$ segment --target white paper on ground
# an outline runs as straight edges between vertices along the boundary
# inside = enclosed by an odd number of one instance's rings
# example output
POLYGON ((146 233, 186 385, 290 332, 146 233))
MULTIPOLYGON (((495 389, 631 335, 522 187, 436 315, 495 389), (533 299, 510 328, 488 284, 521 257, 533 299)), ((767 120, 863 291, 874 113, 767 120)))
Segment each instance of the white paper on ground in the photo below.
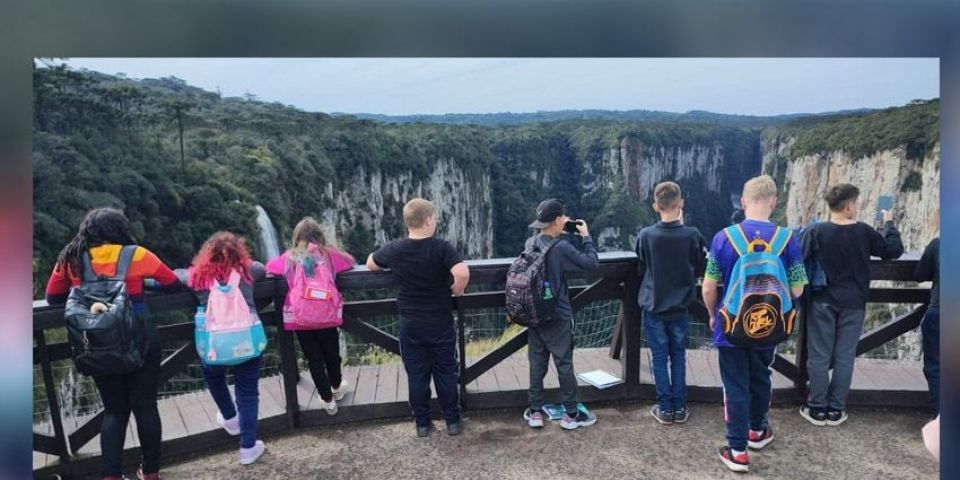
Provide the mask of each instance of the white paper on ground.
POLYGON ((578 374, 577 377, 599 389, 604 389, 624 382, 624 380, 603 370, 596 370, 578 374))

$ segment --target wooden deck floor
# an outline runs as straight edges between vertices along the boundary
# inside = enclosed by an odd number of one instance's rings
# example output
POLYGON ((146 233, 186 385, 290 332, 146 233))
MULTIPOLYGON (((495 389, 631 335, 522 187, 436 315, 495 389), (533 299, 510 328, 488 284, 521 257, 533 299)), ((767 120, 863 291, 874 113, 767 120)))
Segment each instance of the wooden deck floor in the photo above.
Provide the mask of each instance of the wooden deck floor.
MULTIPOLYGON (((321 413, 318 395, 308 372, 303 372, 297 387, 299 404, 307 423, 317 424, 336 423, 366 419, 402 416, 407 413, 407 376, 398 362, 372 366, 348 367, 344 369, 344 378, 349 384, 345 398, 339 402, 340 412, 333 418, 321 413)), ((850 402, 871 404, 871 398, 887 392, 921 398, 927 388, 920 363, 869 359, 857 359, 850 402)), ((466 403, 468 409, 499 408, 524 404, 529 383, 528 363, 524 353, 519 351, 468 385, 466 403)), ((159 399, 158 405, 162 421, 164 443, 198 434, 221 435, 225 443, 233 440, 216 425, 217 407, 206 390, 159 399)), ((717 401, 721 384, 716 354, 713 350, 687 350, 687 383, 692 391, 712 391, 712 395, 700 398, 708 401, 717 401)), ((259 418, 279 420, 285 415, 285 401, 281 376, 261 378, 260 389, 259 418)), ((602 369, 620 376, 620 362, 609 358, 607 349, 576 349, 574 362, 577 372, 602 369)), ((617 400, 616 388, 600 391, 579 380, 582 400, 617 400)), ((555 369, 552 362, 544 382, 548 402, 555 398, 555 391, 559 386, 555 369)), ((650 368, 650 351, 645 349, 641 363, 641 383, 651 385, 653 380, 650 368)), ((33 452, 34 469, 54 464, 59 460, 55 456, 33 452)), ((131 449, 139 446, 135 421, 131 418, 124 448, 131 449)), ((99 437, 95 437, 78 452, 84 457, 98 456, 100 451, 99 437)), ((792 389, 792 382, 775 371, 773 377, 775 390, 792 389)), ((64 426, 68 435, 84 422, 85 418, 66 418, 64 426)), ((33 426, 37 433, 52 434, 52 428, 48 423, 33 426)))

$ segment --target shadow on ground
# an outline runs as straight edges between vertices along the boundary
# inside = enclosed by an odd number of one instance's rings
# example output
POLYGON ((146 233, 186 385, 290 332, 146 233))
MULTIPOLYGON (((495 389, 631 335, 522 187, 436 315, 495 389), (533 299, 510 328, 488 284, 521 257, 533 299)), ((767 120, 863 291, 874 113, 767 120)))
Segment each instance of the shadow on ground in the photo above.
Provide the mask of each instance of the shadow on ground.
MULTIPOLYGON (((595 426, 575 431, 563 431, 556 422, 539 431, 527 428, 518 411, 502 412, 469 412, 465 434, 456 438, 438 432, 426 439, 415 438, 412 421, 371 422, 313 429, 266 439, 267 451, 255 465, 240 466, 237 450, 215 451, 191 461, 167 467, 163 470, 164 479, 294 479, 545 479, 706 479, 745 478, 725 470, 715 453, 724 440, 723 408, 719 405, 691 405, 691 419, 686 425, 662 426, 654 423, 645 404, 625 404, 594 409, 600 419, 595 426)), ((919 431, 927 419, 924 414, 903 410, 851 409, 849 422, 839 427, 815 427, 806 422, 792 409, 773 409, 770 417, 777 439, 763 451, 751 454, 751 479, 852 479, 907 478, 937 479, 938 467, 923 446, 919 431)))

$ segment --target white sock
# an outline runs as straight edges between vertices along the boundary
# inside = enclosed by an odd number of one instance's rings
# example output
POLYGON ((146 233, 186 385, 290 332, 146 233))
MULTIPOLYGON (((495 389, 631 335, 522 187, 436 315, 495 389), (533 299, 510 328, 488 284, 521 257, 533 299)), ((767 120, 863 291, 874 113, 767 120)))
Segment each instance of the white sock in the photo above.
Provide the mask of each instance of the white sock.
POLYGON ((731 452, 733 456, 741 455, 746 453, 746 451, 738 451, 734 449, 731 448, 731 452))

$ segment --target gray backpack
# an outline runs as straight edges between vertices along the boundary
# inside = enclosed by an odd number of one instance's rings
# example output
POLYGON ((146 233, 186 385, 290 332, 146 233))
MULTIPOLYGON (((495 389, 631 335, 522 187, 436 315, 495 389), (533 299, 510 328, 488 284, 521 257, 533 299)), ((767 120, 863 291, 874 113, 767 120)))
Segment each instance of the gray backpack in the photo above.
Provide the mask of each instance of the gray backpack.
POLYGON ((536 327, 553 320, 556 316, 556 295, 559 285, 549 285, 545 278, 545 269, 546 255, 560 240, 555 238, 542 248, 538 247, 535 238, 514 261, 508 271, 505 289, 507 321, 528 327, 536 327))

